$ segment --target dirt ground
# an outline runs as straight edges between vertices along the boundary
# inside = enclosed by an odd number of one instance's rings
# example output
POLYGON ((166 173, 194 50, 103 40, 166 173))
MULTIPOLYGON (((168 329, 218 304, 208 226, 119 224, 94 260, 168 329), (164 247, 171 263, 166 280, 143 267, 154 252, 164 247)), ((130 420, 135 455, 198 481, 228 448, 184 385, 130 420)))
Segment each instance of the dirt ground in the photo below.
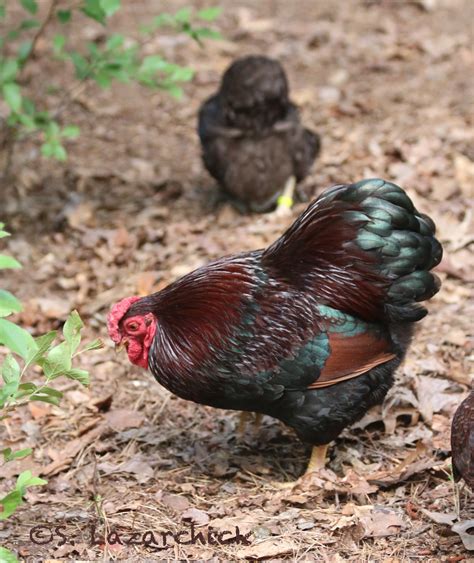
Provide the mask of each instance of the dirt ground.
MULTIPOLYGON (((92 386, 85 390, 72 382, 56 383, 66 394, 60 408, 37 403, 12 417, 2 437, 16 448, 34 446, 34 457, 2 466, 0 488, 7 491, 19 472, 28 468, 49 480, 46 487, 32 489, 25 504, 0 531, 0 543, 19 551, 20 556, 50 559, 282 559, 330 561, 462 561, 470 557, 453 525, 474 518, 474 504, 466 487, 454 486, 450 476, 450 419, 472 383, 473 201, 474 197, 472 1, 452 0, 389 1, 271 0, 251 2, 224 0, 218 26, 226 39, 199 46, 184 36, 160 35, 146 45, 147 53, 163 52, 170 60, 193 66, 197 74, 179 103, 162 93, 122 84, 108 91, 88 86, 67 113, 67 121, 81 126, 81 137, 68 143, 70 157, 66 165, 39 161, 37 145, 24 143, 16 154, 17 182, 3 190, 1 217, 13 235, 3 246, 23 263, 23 270, 6 275, 6 286, 25 302, 19 321, 36 335, 59 326, 74 307, 85 320, 87 338, 104 337, 106 349, 84 356, 80 366, 91 371, 92 386), (121 297, 156 291, 188 271, 221 255, 269 245, 306 206, 298 203, 289 218, 241 215, 227 204, 214 205, 215 185, 203 168, 195 129, 198 106, 216 88, 220 75, 234 57, 259 52, 280 59, 288 72, 293 99, 299 104, 305 124, 322 134, 323 152, 303 185, 309 198, 331 185, 380 175, 405 187, 419 209, 434 218, 446 255, 438 269, 444 285, 434 300, 383 408, 372 411, 354 428, 346 430, 332 447, 328 467, 320 475, 284 489, 279 484, 297 479, 305 469, 310 451, 282 424, 265 416, 259 429, 250 424, 240 436, 238 413, 199 406, 170 395, 147 373, 115 354, 104 328, 108 308, 121 297), (213 539, 227 530, 226 543, 213 539)), ((113 20, 127 35, 159 11, 206 4, 196 1, 123 1, 123 12, 113 20)), ((60 87, 72 79, 39 56, 27 78, 39 93, 54 81, 60 87)), ((73 39, 97 38, 99 26, 73 27, 73 39)))

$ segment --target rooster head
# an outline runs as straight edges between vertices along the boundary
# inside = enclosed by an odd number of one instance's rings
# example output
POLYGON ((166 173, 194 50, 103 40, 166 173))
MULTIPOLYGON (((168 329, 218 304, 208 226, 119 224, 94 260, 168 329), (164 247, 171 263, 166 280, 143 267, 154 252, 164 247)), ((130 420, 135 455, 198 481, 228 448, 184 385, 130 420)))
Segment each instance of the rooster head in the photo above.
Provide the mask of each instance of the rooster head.
POLYGON ((134 296, 126 298, 115 304, 112 308, 107 318, 107 324, 109 335, 115 344, 116 348, 125 347, 130 361, 135 364, 146 369, 148 368, 148 356, 156 332, 157 324, 156 316, 150 312, 132 315, 134 314, 129 311, 131 306, 142 298, 134 296))

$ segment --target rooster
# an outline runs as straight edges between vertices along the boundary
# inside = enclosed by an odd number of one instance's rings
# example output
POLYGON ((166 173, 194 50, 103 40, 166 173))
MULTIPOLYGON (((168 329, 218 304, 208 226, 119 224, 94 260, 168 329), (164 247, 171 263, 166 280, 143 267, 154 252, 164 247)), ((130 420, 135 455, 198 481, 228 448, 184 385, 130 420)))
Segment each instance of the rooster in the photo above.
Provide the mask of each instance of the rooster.
POLYGON ((452 422, 451 439, 453 474, 456 481, 462 477, 474 492, 474 389, 470 393, 457 409, 452 422))
POLYGON ((261 56, 249 56, 236 60, 224 73, 219 91, 205 102, 200 109, 198 128, 204 164, 211 175, 218 181, 224 192, 246 209, 256 212, 262 212, 270 209, 278 202, 280 210, 291 207, 296 183, 306 176, 320 148, 319 136, 301 125, 297 108, 289 99, 287 78, 280 62, 261 56))
POLYGON ((429 271, 441 261, 442 249, 435 236, 435 226, 430 218, 418 212, 405 192, 394 184, 378 179, 330 188, 310 205, 286 232, 268 248, 225 257, 189 273, 162 290, 147 297, 128 297, 114 305, 108 316, 108 332, 115 344, 126 346, 130 362, 151 371, 160 384, 182 398, 219 408, 258 412, 275 417, 294 429, 300 439, 314 445, 308 472, 324 466, 327 446, 342 430, 362 417, 370 407, 380 403, 393 383, 395 370, 400 365, 411 339, 415 322, 423 318, 428 311, 418 303, 432 297, 439 289, 439 279, 429 271))

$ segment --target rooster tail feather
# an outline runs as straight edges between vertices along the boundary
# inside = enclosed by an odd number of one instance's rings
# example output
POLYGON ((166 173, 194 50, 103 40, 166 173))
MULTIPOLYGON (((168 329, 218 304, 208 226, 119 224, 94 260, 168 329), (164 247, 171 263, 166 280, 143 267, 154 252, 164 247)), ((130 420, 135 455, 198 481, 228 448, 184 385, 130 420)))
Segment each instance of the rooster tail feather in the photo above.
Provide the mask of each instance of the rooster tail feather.
POLYGON ((371 321, 386 319, 393 322, 413 322, 425 317, 426 309, 418 303, 429 299, 439 290, 440 282, 430 270, 440 262, 443 248, 435 237, 435 225, 431 219, 417 211, 407 194, 395 184, 377 178, 350 185, 337 186, 323 193, 263 255, 264 263, 289 283, 311 288, 317 299, 328 305, 371 321))

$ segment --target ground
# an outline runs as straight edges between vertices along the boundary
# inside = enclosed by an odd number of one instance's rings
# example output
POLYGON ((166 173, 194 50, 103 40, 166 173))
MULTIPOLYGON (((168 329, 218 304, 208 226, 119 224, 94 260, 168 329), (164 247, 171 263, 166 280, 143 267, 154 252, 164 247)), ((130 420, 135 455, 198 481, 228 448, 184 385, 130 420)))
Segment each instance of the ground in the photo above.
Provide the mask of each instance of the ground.
MULTIPOLYGON (((27 501, 0 532, 1 543, 17 550, 20 555, 62 559, 112 558, 239 559, 285 558, 327 561, 459 561, 470 557, 452 523, 474 518, 472 500, 466 487, 454 486, 450 476, 450 419, 471 384, 473 301, 472 208, 474 178, 472 119, 472 3, 468 0, 371 1, 269 0, 260 3, 224 0, 219 26, 226 40, 207 42, 202 48, 183 36, 162 35, 145 46, 149 53, 162 52, 172 60, 193 66, 197 75, 179 103, 162 93, 125 85, 102 91, 88 85, 68 111, 68 120, 81 126, 81 138, 68 144, 70 159, 63 165, 39 160, 36 144, 25 142, 15 155, 16 181, 3 190, 1 217, 13 235, 3 246, 23 263, 23 270, 6 275, 6 288, 14 290, 26 307, 17 319, 35 335, 59 326, 74 307, 86 322, 86 338, 104 337, 106 349, 82 357, 80 364, 91 372, 92 386, 85 390, 73 382, 56 383, 66 394, 60 408, 36 403, 10 417, 2 437, 15 448, 34 446, 34 457, 2 466, 0 490, 8 490, 18 472, 28 468, 48 479, 48 485, 28 492, 27 501), (125 356, 116 355, 106 334, 105 319, 109 306, 126 295, 150 293, 214 257, 267 245, 306 207, 304 202, 295 206, 290 217, 241 215, 226 204, 215 204, 215 185, 203 168, 195 128, 198 105, 215 90, 222 72, 235 56, 258 52, 279 58, 289 74, 293 99, 299 104, 305 124, 322 134, 323 152, 303 186, 309 198, 334 184, 380 175, 405 187, 419 209, 434 218, 446 255, 437 271, 444 284, 429 306, 430 315, 420 324, 412 348, 384 405, 343 434, 331 448, 329 465, 320 475, 286 489, 278 486, 302 475, 310 453, 285 426, 265 416, 260 429, 249 425, 243 435, 238 434, 239 414, 188 403, 166 392, 144 371, 130 365, 125 356), (233 532, 222 545, 206 535, 211 530, 233 532), (125 545, 134 532, 137 545, 125 545)), ((157 2, 128 0, 113 22, 128 34, 158 11, 191 4, 202 8, 202 2, 157 2)), ((61 86, 71 81, 40 53, 26 80, 44 89, 49 75, 61 86)), ((99 37, 99 26, 74 27, 74 39, 99 37)))

